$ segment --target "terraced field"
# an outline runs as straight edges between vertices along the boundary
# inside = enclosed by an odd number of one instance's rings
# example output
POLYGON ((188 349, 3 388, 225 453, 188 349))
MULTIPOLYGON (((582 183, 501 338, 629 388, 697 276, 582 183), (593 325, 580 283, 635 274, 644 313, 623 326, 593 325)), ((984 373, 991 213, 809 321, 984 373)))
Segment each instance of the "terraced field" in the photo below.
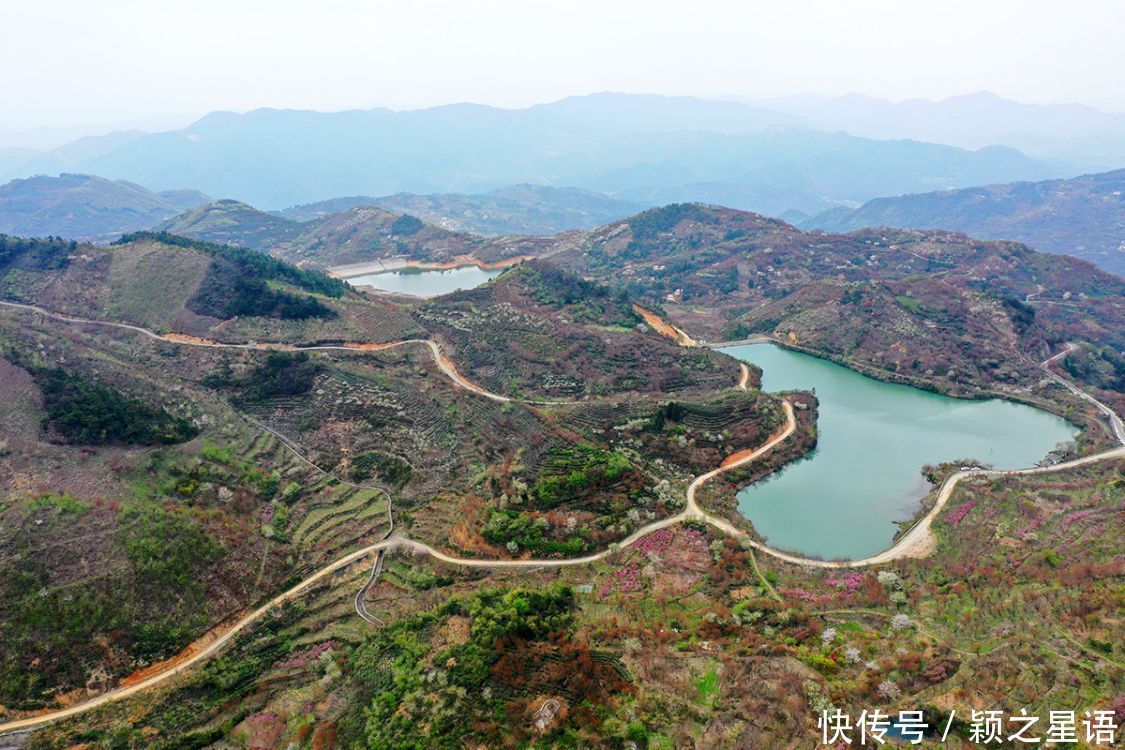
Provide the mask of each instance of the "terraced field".
POLYGON ((386 531, 389 505, 387 494, 383 490, 349 487, 338 493, 332 493, 329 501, 315 501, 305 506, 300 517, 292 522, 292 543, 301 550, 326 548, 338 549, 361 537, 378 538, 380 530, 386 531))

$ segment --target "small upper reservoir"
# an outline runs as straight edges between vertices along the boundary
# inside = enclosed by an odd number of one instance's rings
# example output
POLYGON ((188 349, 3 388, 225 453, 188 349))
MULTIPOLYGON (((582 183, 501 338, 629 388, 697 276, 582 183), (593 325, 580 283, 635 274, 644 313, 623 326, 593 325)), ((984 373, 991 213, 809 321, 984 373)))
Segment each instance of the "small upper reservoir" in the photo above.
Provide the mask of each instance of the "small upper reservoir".
POLYGON ((819 401, 817 448, 808 456, 738 493, 739 509, 771 547, 826 559, 858 559, 889 547, 898 528, 893 522, 910 517, 929 488, 920 472, 924 465, 969 459, 1000 470, 1033 467, 1059 444, 1073 440, 1079 430, 1063 419, 1039 409, 999 399, 976 401, 956 399, 901 385, 881 382, 830 362, 770 344, 728 347, 725 353, 762 367, 764 391, 814 390, 819 401))
POLYGON ((347 278, 348 282, 354 286, 371 286, 384 291, 406 294, 421 297, 432 297, 460 290, 472 289, 502 273, 503 269, 483 269, 476 266, 465 266, 451 269, 424 269, 412 268, 368 274, 347 278))

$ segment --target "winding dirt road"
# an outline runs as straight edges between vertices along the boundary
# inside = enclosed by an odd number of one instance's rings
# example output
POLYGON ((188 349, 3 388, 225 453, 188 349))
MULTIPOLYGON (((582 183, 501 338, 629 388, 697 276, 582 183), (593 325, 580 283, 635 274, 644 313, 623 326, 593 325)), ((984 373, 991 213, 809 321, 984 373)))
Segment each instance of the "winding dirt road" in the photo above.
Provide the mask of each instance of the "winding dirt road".
MULTIPOLYGON (((379 623, 363 606, 362 598, 378 574, 384 554, 393 549, 407 549, 451 565, 491 569, 560 568, 594 563, 630 546, 654 531, 688 521, 704 522, 766 554, 792 564, 825 568, 852 568, 869 566, 929 554, 933 545, 932 520, 940 513, 960 481, 968 477, 1048 473, 1101 461, 1125 458, 1125 438, 1116 413, 1049 370, 1049 364, 1073 350, 1073 345, 1041 365, 1076 394, 1096 405, 1107 416, 1122 446, 1104 452, 1051 466, 1009 471, 965 471, 952 474, 941 487, 933 509, 887 550, 862 559, 849 561, 825 561, 811 559, 773 549, 725 519, 707 513, 698 506, 695 495, 701 485, 721 474, 751 463, 793 435, 798 425, 791 403, 782 401, 787 423, 758 448, 735 453, 718 467, 693 479, 687 490, 684 511, 641 528, 620 542, 598 553, 576 558, 539 560, 491 560, 454 557, 400 534, 355 551, 331 563, 233 623, 223 633, 191 655, 135 683, 120 687, 74 706, 0 724, 0 734, 27 729, 84 713, 163 683, 217 653, 237 635, 273 609, 289 601, 343 568, 376 554, 372 576, 356 597, 356 611, 369 622, 379 623)), ((0 306, 28 311, 67 323, 110 327, 134 332, 156 340, 182 345, 221 348, 277 350, 340 350, 358 352, 376 352, 408 344, 426 344, 440 370, 460 388, 492 400, 506 402, 513 399, 487 391, 461 375, 435 342, 421 338, 375 345, 357 344, 300 347, 270 344, 228 344, 173 334, 164 335, 133 325, 86 319, 54 313, 32 305, 0 301, 0 306)), ((685 345, 696 345, 687 335, 672 326, 671 334, 685 345)), ((739 388, 747 389, 751 371, 742 363, 739 388)), ((301 454, 287 439, 270 429, 271 433, 279 436, 287 447, 301 454)))

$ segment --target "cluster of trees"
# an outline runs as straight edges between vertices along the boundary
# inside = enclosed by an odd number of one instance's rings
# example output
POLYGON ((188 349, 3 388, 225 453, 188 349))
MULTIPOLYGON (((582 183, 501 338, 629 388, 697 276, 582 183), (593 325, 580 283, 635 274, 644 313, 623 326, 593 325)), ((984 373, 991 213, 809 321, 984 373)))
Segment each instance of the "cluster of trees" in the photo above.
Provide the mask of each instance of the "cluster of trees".
POLYGON ((481 532, 482 537, 491 543, 506 546, 514 552, 522 550, 545 555, 562 554, 570 557, 586 550, 586 540, 577 535, 563 541, 553 539, 548 536, 550 526, 545 518, 534 518, 527 513, 511 509, 491 508, 481 532))
POLYGON ((305 352, 278 352, 269 352, 266 360, 240 377, 233 376, 229 371, 210 375, 203 379, 203 384, 211 388, 231 389, 236 392, 234 400, 239 403, 254 403, 277 397, 298 396, 308 393, 312 388, 316 377, 324 368, 323 364, 313 359, 305 352))
POLYGON ((641 241, 646 240, 673 229, 682 221, 689 220, 707 223, 716 223, 716 219, 708 213, 699 205, 687 203, 678 203, 648 210, 629 219, 628 222, 634 241, 641 241))
POLYGON ((1125 357, 1121 356, 1110 347, 1097 347, 1085 346, 1061 359, 1061 366, 1071 377, 1083 382, 1089 383, 1105 390, 1125 394, 1125 357))
POLYGON ((366 451, 356 456, 352 462, 351 474, 354 481, 361 482, 376 476, 382 481, 399 489, 405 486, 412 477, 412 466, 401 459, 395 456, 376 451, 366 451))
POLYGON ((45 410, 44 427, 64 443, 90 445, 151 445, 180 443, 194 438, 200 432, 188 420, 173 415, 164 409, 124 395, 113 389, 90 380, 79 374, 55 368, 35 370, 34 374, 42 392, 45 410))
POLYGON ((403 237, 411 236, 421 231, 425 226, 424 222, 412 215, 408 214, 401 214, 392 224, 390 228, 392 235, 403 237))
POLYGON ((222 263, 213 263, 199 289, 187 305, 188 309, 198 314, 223 319, 238 317, 268 317, 286 320, 302 320, 310 318, 334 318, 338 314, 312 296, 294 294, 270 287, 264 279, 253 275, 253 270, 244 266, 228 266, 222 263))
POLYGON ((0 234, 0 269, 7 269, 18 262, 32 270, 50 270, 65 267, 71 254, 78 250, 76 241, 52 237, 47 238, 27 239, 0 234))
POLYGON ((120 653, 145 660, 166 658, 178 652, 207 626, 210 617, 205 579, 209 568, 223 552, 190 513, 151 506, 124 511, 108 531, 99 519, 101 512, 91 512, 89 520, 65 509, 73 506, 74 498, 51 496, 39 499, 35 507, 56 506, 60 512, 30 514, 43 524, 37 527, 37 536, 64 539, 74 534, 91 533, 101 525, 108 546, 122 550, 106 561, 121 573, 109 578, 98 574, 106 567, 95 565, 90 576, 59 586, 50 560, 39 550, 17 544, 0 566, 0 621, 3 627, 5 648, 0 655, 0 703, 12 708, 34 709, 43 706, 60 685, 83 684, 92 664, 105 663, 111 671, 126 672, 134 668, 131 659, 120 659, 120 653), (107 659, 107 651, 119 657, 107 659))

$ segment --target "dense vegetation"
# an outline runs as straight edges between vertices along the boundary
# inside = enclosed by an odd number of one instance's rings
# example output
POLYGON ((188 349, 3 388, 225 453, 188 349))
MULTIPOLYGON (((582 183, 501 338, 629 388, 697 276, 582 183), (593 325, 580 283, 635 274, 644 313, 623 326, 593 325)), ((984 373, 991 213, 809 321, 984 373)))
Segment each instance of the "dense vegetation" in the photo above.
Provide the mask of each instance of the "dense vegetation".
POLYGON ((27 239, 0 234, 0 271, 4 271, 17 264, 30 270, 54 270, 64 267, 67 263, 71 254, 77 250, 77 243, 59 238, 27 239))
POLYGON ((385 483, 400 489, 410 481, 412 474, 412 466, 398 457, 377 451, 366 451, 356 456, 352 462, 352 479, 361 482, 376 476, 385 483))
POLYGON ((200 432, 187 419, 173 415, 163 408, 151 405, 139 399, 126 396, 111 388, 93 381, 82 375, 57 368, 36 370, 35 375, 42 392, 45 411, 44 426, 56 438, 67 443, 90 445, 150 445, 179 443, 193 438, 200 432))
POLYGON ((416 234, 424 229, 425 225, 419 218, 409 214, 403 214, 391 224, 391 232, 393 235, 406 237, 416 234))
POLYGON ((605 451, 589 445, 582 445, 569 449, 555 451, 547 458, 538 478, 528 491, 529 500, 538 507, 551 508, 583 498, 597 491, 609 490, 635 469, 630 461, 618 451, 605 451))
POLYGON ((632 233, 632 240, 638 243, 652 239, 663 233, 673 230, 683 221, 688 220, 715 223, 715 219, 707 214, 700 205, 691 203, 676 203, 661 207, 650 209, 628 219, 627 223, 632 233))
POLYGON ((0 704, 17 707, 38 705, 55 683, 83 683, 109 650, 148 660, 163 658, 181 649, 208 620, 208 597, 203 575, 223 552, 188 513, 149 506, 119 512, 102 502, 95 505, 64 495, 46 495, 19 508, 5 511, 18 530, 5 540, 6 556, 0 563, 0 619, 4 624, 4 648, 0 656, 0 704), (37 539, 45 535, 99 527, 109 523, 121 554, 114 562, 120 576, 91 576, 66 586, 54 584, 56 574, 37 550, 37 539))

